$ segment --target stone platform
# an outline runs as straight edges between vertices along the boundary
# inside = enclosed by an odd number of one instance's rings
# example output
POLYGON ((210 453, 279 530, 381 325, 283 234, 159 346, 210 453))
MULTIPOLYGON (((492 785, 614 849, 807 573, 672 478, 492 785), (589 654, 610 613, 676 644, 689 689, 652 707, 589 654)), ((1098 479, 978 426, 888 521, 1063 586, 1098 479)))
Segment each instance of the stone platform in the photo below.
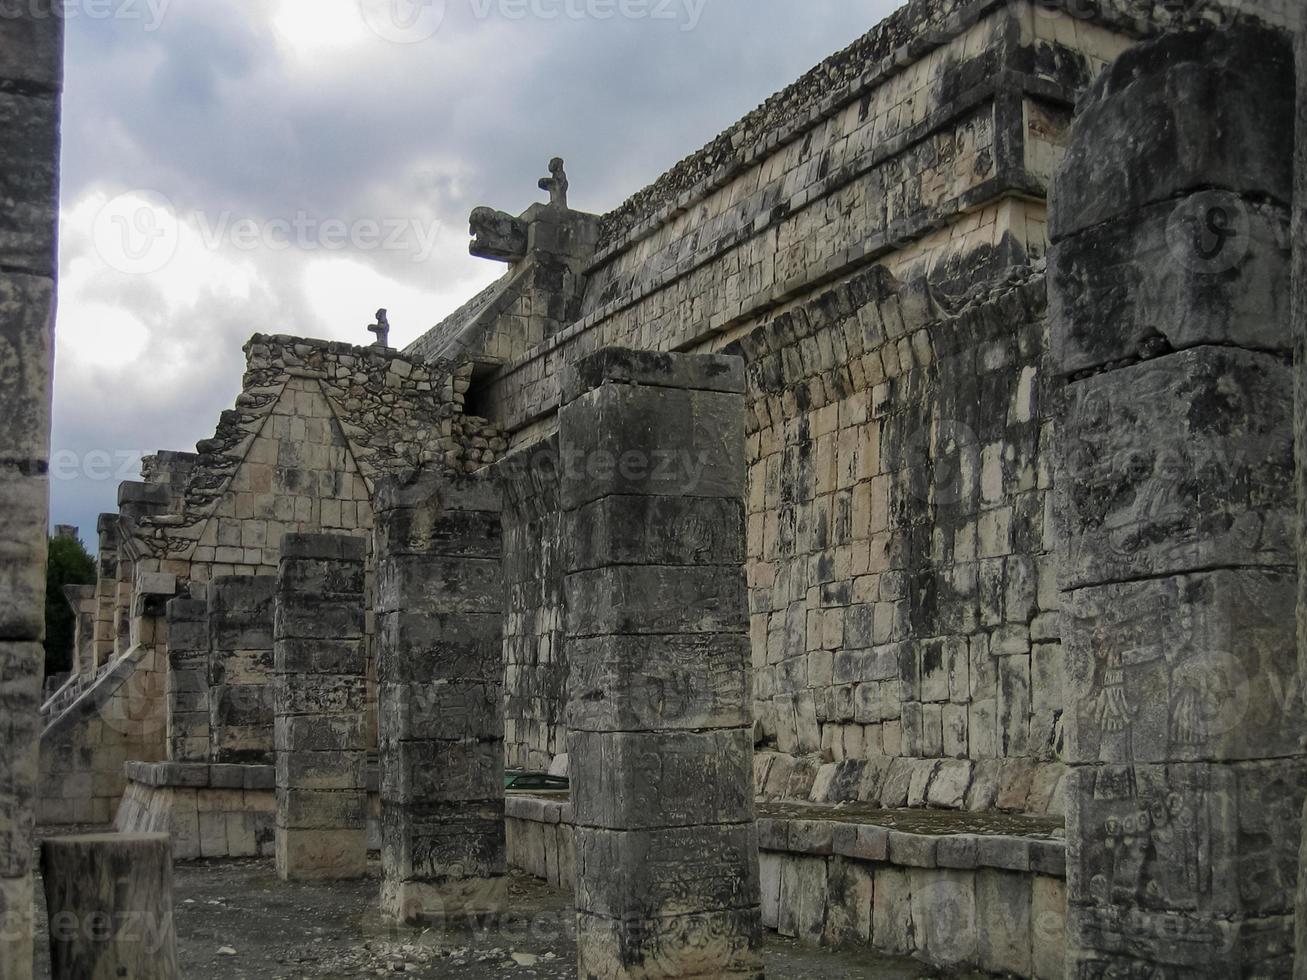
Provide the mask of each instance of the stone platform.
MULTIPOLYGON (((835 948, 872 948, 887 953, 912 956, 949 971, 970 968, 1042 980, 1062 980, 1066 910, 1066 848, 1061 817, 914 809, 883 809, 866 804, 759 803, 758 812, 764 926, 788 938, 835 948)), ((511 795, 506 802, 509 864, 564 890, 570 890, 575 871, 571 804, 565 799, 511 795)))
MULTIPOLYGON (((172 834, 175 860, 184 862, 202 859, 269 857, 274 855, 276 810, 275 765, 129 762, 124 766, 128 785, 113 826, 120 832, 167 832, 172 834)), ((379 774, 375 763, 368 766, 366 775, 369 801, 368 844, 370 850, 380 849, 379 799, 379 774)))

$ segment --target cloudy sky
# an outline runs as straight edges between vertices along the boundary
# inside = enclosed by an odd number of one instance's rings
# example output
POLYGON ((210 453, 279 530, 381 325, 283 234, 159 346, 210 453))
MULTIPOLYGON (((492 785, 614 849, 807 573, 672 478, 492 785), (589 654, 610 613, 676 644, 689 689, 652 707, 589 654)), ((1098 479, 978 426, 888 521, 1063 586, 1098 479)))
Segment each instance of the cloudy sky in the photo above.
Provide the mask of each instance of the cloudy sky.
POLYGON ((869 29, 897 5, 897 0, 68 0, 60 283, 51 522, 77 524, 93 551, 96 514, 115 509, 117 483, 137 477, 139 455, 161 449, 194 449, 239 391, 243 341, 261 331, 370 343, 365 328, 378 306, 389 307, 395 346, 405 345, 503 271, 502 266, 467 256, 467 215, 480 203, 516 213, 543 196, 534 186, 552 155, 566 156, 573 208, 608 211, 801 73, 869 29))

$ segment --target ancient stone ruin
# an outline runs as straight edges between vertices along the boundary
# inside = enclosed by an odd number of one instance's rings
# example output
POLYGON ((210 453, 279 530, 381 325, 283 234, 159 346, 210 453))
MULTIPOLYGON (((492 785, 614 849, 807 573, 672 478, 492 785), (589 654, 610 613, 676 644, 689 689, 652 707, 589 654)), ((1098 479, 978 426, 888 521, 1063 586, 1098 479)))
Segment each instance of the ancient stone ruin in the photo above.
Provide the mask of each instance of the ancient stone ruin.
MULTIPOLYGON (((583 213, 560 158, 538 184, 550 197, 518 216, 484 206, 471 214, 471 255, 506 264, 503 277, 403 351, 391 348, 385 309, 353 345, 256 333, 239 397, 194 453, 159 451, 99 522, 98 584, 68 592, 78 620, 74 673, 43 702, 40 686, 61 19, 0 18, 0 185, 0 433, 0 553, 0 980, 32 975, 34 827, 112 826, 117 833, 46 844, 44 898, 51 911, 135 901, 172 912, 167 860, 267 858, 286 886, 377 877, 376 914, 399 930, 505 914, 523 873, 574 896, 577 976, 590 980, 765 976, 769 932, 809 945, 913 956, 939 969, 1041 978, 1307 977, 1307 880, 1299 872, 1307 773, 1301 620, 1303 368, 1307 67, 1296 4, 1233 2, 914 0, 608 214, 583 213), (567 792, 505 790, 505 770, 567 776, 567 792), (126 867, 118 889, 75 867, 126 867)), ((85 964, 86 950, 59 947, 56 962, 85 964)), ((135 962, 99 949, 93 962, 135 962)))

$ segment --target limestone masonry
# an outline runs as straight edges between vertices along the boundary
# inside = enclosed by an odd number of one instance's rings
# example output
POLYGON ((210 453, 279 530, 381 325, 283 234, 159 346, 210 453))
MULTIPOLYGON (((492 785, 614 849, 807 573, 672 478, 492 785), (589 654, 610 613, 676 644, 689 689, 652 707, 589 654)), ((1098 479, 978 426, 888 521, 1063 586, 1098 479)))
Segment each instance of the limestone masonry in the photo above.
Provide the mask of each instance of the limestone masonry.
POLYGON ((575 894, 581 980, 764 977, 763 929, 808 943, 912 955, 937 967, 1041 979, 1307 977, 1299 860, 1307 782, 1300 583, 1303 282, 1304 91, 1297 3, 1257 2, 914 0, 606 215, 587 213, 559 158, 538 185, 550 198, 519 215, 481 206, 470 215, 471 255, 505 265, 504 276, 401 352, 389 347, 386 310, 378 310, 370 346, 254 334, 240 396, 194 453, 159 451, 98 523, 98 584, 67 590, 78 619, 74 673, 40 705, 59 39, 50 18, 0 19, 3 213, 0 217, 0 485, 8 517, 0 551, 0 920, 0 980, 31 976, 32 825, 113 824, 124 834, 168 833, 174 859, 272 857, 282 879, 357 879, 380 853, 380 915, 400 927, 497 916, 510 906, 510 867, 575 894), (568 777, 569 792, 505 791, 505 770, 568 777))

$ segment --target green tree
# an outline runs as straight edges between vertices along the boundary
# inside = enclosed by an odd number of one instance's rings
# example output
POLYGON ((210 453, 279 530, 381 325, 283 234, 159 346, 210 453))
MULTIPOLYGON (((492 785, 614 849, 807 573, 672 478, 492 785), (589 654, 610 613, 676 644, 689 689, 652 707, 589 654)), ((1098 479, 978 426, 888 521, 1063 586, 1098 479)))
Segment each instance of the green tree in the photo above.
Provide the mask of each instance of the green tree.
POLYGON ((45 672, 47 676, 71 670, 75 632, 75 615, 63 593, 63 586, 93 584, 96 580, 95 562, 79 539, 65 537, 50 538, 47 568, 47 586, 45 604, 46 637, 45 642, 45 672))

